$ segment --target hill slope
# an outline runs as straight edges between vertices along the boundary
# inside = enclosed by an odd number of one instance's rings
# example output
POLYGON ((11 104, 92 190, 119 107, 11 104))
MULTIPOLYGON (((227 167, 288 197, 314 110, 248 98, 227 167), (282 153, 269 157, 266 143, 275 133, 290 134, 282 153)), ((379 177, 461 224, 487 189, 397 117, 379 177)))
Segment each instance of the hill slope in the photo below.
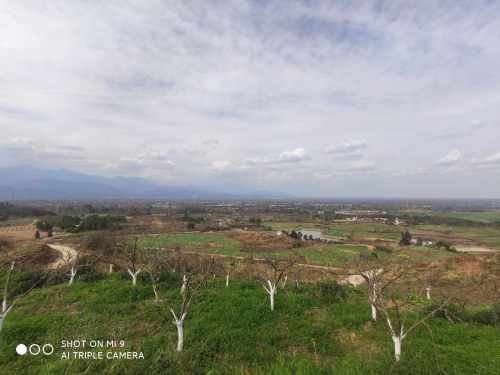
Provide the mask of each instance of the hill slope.
MULTIPOLYGON (((500 367, 500 327, 461 323, 453 323, 437 318, 430 321, 433 338, 423 326, 404 341, 402 362, 395 364, 392 358, 392 342, 381 322, 373 325, 369 320, 369 310, 364 292, 352 292, 347 301, 330 302, 318 295, 318 287, 292 287, 278 293, 276 311, 272 313, 261 285, 253 282, 234 281, 226 289, 221 281, 215 281, 193 304, 185 324, 185 352, 175 353, 176 331, 167 306, 178 304, 180 279, 169 275, 162 283, 163 302, 154 304, 152 290, 144 277, 135 289, 125 275, 115 274, 111 276, 98 276, 99 280, 86 282, 78 281, 72 287, 57 285, 37 290, 23 300, 8 317, 0 337, 0 374, 79 374, 83 372, 95 374, 208 374, 382 374, 435 374, 437 369, 446 374, 494 374, 500 367), (79 359, 61 360, 60 341, 73 339, 124 340, 124 347, 111 352, 137 351, 143 353, 145 359, 79 359), (15 346, 20 343, 51 343, 56 347, 52 356, 15 355, 15 346)), ((92 352, 110 349, 87 349, 92 352)))

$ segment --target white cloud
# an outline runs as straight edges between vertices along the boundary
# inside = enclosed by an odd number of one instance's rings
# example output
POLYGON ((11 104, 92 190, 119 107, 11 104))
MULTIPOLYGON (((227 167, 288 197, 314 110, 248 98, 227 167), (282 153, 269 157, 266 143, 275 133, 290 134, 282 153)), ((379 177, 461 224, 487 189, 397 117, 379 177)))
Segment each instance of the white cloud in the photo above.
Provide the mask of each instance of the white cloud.
POLYGON ((288 151, 284 151, 279 155, 278 159, 273 162, 277 163, 293 163, 300 162, 305 160, 309 157, 308 156, 305 149, 303 148, 298 148, 288 151))
POLYGON ((284 164, 292 164, 301 162, 309 159, 309 156, 304 148, 297 148, 290 150, 286 150, 282 152, 276 157, 260 158, 247 158, 244 163, 249 166, 262 165, 268 165, 270 166, 284 164))
POLYGON ((328 146, 325 148, 325 152, 335 154, 345 154, 358 153, 362 150, 367 149, 367 142, 364 140, 351 140, 342 143, 328 146))
POLYGON ((497 152, 497 153, 490 155, 481 159, 475 161, 475 164, 492 165, 500 164, 500 152, 497 152))
POLYGON ((450 151, 447 155, 437 161, 436 162, 437 165, 448 166, 448 167, 453 165, 460 161, 462 159, 462 155, 460 151, 455 149, 455 150, 450 151))
POLYGON ((222 160, 220 161, 212 161, 210 165, 211 169, 218 171, 226 170, 231 164, 229 161, 222 160))
MULTIPOLYGON (((220 173, 210 173, 218 168, 244 186, 261 183, 268 189, 288 190, 299 195, 334 194, 336 184, 314 184, 314 172, 322 176, 326 165, 336 171, 369 169, 368 160, 387 171, 414 171, 428 167, 430 177, 418 194, 445 194, 474 195, 479 190, 458 182, 450 189, 434 183, 441 172, 432 158, 443 150, 458 149, 465 155, 474 155, 478 149, 491 150, 497 147, 500 73, 496 65, 500 58, 499 32, 500 3, 425 2, 390 2, 381 8, 377 2, 293 1, 285 8, 280 1, 194 2, 178 0, 163 2, 130 1, 122 3, 55 0, 43 5, 37 2, 9 1, 0 13, 2 36, 0 43, 0 125, 4 142, 0 142, 0 164, 35 163, 44 156, 54 166, 104 174, 124 172, 138 176, 151 175, 166 183, 225 185, 220 173), (303 177, 293 167, 302 162, 310 173, 303 177), (231 160, 230 166, 210 163, 231 160)), ((361 186, 355 178, 346 182, 345 192, 361 190, 376 195, 374 175, 361 186)), ((443 157, 437 164, 449 167, 464 164, 452 153, 443 157)), ((500 177, 490 168, 474 180, 489 178, 500 184, 500 177)), ((403 196, 408 186, 393 184, 391 188, 403 196)), ((492 182, 487 188, 494 194, 492 182)))

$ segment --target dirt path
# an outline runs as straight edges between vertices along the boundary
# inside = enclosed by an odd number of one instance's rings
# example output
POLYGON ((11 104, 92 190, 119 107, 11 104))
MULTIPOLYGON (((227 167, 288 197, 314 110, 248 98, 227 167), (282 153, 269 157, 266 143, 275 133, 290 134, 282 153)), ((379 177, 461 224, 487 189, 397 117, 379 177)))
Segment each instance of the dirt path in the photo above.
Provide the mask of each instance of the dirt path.
POLYGON ((73 248, 69 246, 65 245, 47 244, 50 248, 55 250, 60 253, 59 258, 47 266, 50 269, 54 269, 59 268, 69 263, 74 259, 75 259, 77 255, 77 251, 73 248))
POLYGON ((456 246, 456 250, 459 252, 466 253, 493 253, 499 251, 490 248, 479 246, 456 246))

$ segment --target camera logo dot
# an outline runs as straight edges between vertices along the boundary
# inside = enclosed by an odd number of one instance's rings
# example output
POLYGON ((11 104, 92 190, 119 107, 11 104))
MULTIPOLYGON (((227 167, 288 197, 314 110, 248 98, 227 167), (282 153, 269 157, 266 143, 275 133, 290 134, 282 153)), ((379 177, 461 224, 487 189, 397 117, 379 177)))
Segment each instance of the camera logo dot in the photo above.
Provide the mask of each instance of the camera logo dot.
POLYGON ((16 347, 16 353, 19 355, 25 355, 27 353, 28 349, 26 345, 22 344, 18 344, 16 347))
POLYGON ((16 353, 19 355, 24 355, 28 353, 28 352, 32 355, 36 356, 42 353, 47 356, 51 355, 54 353, 54 349, 53 345, 49 344, 40 345, 38 344, 30 344, 28 348, 25 344, 18 344, 16 347, 16 353))

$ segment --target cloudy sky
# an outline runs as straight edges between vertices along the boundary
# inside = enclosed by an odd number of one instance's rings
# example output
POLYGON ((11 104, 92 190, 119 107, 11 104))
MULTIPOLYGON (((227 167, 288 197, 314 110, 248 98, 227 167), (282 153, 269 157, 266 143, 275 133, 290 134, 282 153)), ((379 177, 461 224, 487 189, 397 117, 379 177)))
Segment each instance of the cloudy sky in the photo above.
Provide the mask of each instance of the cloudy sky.
POLYGON ((145 177, 168 184, 216 187, 222 190, 271 190, 311 197, 500 197, 500 1, 296 1, 156 1, 0 0, 0 166, 31 165, 46 168, 62 168, 100 175, 145 177))

